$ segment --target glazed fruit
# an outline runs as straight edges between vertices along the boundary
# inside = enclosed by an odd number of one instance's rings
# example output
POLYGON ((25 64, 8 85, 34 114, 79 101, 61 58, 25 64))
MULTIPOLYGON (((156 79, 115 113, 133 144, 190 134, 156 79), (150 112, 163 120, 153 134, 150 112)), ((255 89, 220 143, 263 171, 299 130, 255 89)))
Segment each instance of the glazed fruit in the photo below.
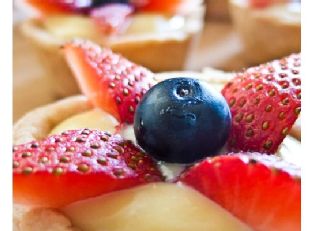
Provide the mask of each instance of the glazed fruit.
POLYGON ((129 0, 131 1, 123 0, 114 0, 110 1, 104 0, 92 0, 88 1, 78 0, 73 0, 69 1, 63 0, 23 0, 43 15, 50 15, 63 13, 76 14, 87 14, 93 9, 104 6, 108 4, 119 4, 121 3, 126 5, 128 4, 134 7, 137 11, 158 12, 171 13, 175 13, 186 8, 198 5, 198 1, 190 0, 149 0, 145 1, 137 0, 129 0))
POLYGON ((233 151, 254 151, 264 153, 275 153, 281 143, 288 133, 298 117, 301 109, 301 82, 300 67, 301 63, 300 54, 294 54, 288 57, 255 67, 249 68, 245 72, 237 74, 237 76, 225 86, 222 92, 230 107, 232 115, 232 126, 229 141, 229 149, 233 151))
POLYGON ((95 107, 100 108, 111 114, 122 123, 133 123, 134 115, 137 105, 140 102, 141 98, 146 92, 155 82, 153 78, 154 74, 145 68, 135 64, 124 58, 114 53, 108 49, 103 49, 97 45, 88 41, 77 40, 73 42, 67 43, 64 47, 64 51, 66 59, 75 76, 78 83, 82 91, 89 99, 95 107))
POLYGON ((85 201, 74 203, 62 209, 62 212, 66 214, 74 224, 82 230, 95 231, 103 230, 116 231, 133 231, 135 226, 135 231, 232 231, 250 231, 252 230, 228 212, 212 201, 190 187, 182 185, 163 183, 152 183, 102 196, 85 201))
POLYGON ((198 5, 199 1, 195 0, 169 0, 171 1, 165 0, 150 0, 146 1, 132 0, 131 3, 135 6, 137 10, 142 11, 154 12, 158 12, 175 13, 186 8, 190 8, 195 5, 195 6, 198 5))
POLYGON ((273 2, 277 2, 279 0, 273 0, 275 1, 271 0, 249 0, 250 7, 251 6, 257 8, 264 8, 270 6, 273 2))
POLYGON ((35 141, 17 146, 13 147, 13 180, 14 202, 27 205, 57 208, 76 201, 131 187, 149 182, 161 181, 162 177, 155 164, 152 159, 141 151, 129 141, 124 140, 118 135, 111 135, 105 132, 94 130, 82 129, 80 130, 71 130, 64 132, 60 135, 51 136, 41 141, 35 141))
POLYGON ((97 8, 91 10, 90 15, 91 17, 99 28, 104 34, 109 35, 116 33, 121 32, 125 30, 129 24, 128 19, 131 14, 132 14, 134 9, 130 6, 125 4, 107 4, 97 8))
POLYGON ((87 13, 89 10, 91 5, 91 1, 71 0, 70 1, 66 0, 24 0, 25 2, 31 6, 41 14, 44 15, 50 15, 64 13, 87 13))
POLYGON ((278 230, 289 231, 300 231, 301 225, 301 177, 300 168, 284 161, 278 157, 254 153, 243 153, 230 155, 223 155, 216 157, 207 159, 192 167, 181 176, 181 181, 193 187, 229 211, 256 231, 274 231, 278 230))
POLYGON ((190 78, 173 78, 159 83, 150 89, 143 98, 139 105, 135 114, 134 130, 137 142, 142 148, 158 160, 174 163, 191 163, 207 156, 216 155, 218 151, 224 144, 227 140, 231 123, 231 117, 228 105, 220 93, 211 88, 204 82, 190 78))

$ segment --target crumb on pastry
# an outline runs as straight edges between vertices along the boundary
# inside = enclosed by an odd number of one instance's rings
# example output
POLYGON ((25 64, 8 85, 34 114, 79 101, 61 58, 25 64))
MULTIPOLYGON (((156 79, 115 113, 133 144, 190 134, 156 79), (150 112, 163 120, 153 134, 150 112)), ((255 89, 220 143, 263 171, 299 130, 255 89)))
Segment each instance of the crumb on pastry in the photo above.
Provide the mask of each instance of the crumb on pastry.
POLYGON ((52 209, 44 208, 29 208, 22 206, 18 205, 14 205, 13 227, 13 231, 81 231, 73 226, 70 220, 58 211, 52 209))

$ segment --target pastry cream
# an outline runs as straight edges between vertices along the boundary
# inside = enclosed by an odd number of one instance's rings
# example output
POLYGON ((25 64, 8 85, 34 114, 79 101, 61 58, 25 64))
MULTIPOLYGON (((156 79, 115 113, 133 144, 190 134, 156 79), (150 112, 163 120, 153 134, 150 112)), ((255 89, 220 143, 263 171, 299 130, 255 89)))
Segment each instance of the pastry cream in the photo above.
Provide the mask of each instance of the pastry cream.
POLYGON ((139 231, 201 231, 246 231, 251 229, 241 222, 228 212, 215 203, 188 186, 178 184, 164 183, 154 183, 136 187, 131 189, 124 190, 74 203, 62 209, 62 210, 71 220, 74 225, 82 230, 95 231, 101 231, 105 230, 114 231, 130 231, 134 230, 139 231))
POLYGON ((301 19, 301 3, 299 2, 288 2, 288 1, 270 4, 269 6, 261 8, 254 7, 250 7, 249 2, 249 0, 231 0, 234 2, 241 5, 242 7, 249 8, 253 13, 259 17, 265 17, 289 23, 293 22, 296 23, 300 23, 301 19))
MULTIPOLYGON (((95 24, 91 18, 86 16, 72 15, 57 15, 55 16, 49 16, 45 18, 42 22, 42 27, 47 30, 50 34, 59 39, 65 41, 79 37, 93 40, 98 41, 102 43, 107 39, 107 35, 101 33, 100 28, 95 24)), ((181 16, 167 16, 160 14, 148 14, 140 13, 138 14, 134 14, 129 21, 129 24, 125 31, 124 31, 119 35, 113 37, 115 38, 121 36, 132 36, 146 34, 153 34, 157 33, 159 35, 163 33, 174 32, 182 31, 186 26, 185 22, 185 18, 181 16)))

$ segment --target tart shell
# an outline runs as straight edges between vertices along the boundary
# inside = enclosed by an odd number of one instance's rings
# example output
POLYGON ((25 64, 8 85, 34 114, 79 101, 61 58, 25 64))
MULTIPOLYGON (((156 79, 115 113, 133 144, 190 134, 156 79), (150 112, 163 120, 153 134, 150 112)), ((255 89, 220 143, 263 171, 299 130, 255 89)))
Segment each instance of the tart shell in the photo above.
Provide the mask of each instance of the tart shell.
POLYGON ((238 33, 244 46, 244 55, 247 62, 251 65, 261 64, 274 59, 289 55, 290 54, 299 52, 301 48, 301 22, 292 22, 281 20, 275 17, 268 17, 248 6, 245 1, 237 0, 230 0, 230 11, 234 26, 238 33))

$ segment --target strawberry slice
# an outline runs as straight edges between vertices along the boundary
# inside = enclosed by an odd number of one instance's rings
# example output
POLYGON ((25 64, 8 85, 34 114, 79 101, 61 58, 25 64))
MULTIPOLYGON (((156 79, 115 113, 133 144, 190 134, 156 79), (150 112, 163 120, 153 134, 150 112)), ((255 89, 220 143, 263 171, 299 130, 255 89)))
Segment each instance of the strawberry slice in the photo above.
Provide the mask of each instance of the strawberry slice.
POLYGON ((133 13, 134 9, 129 5, 125 4, 106 4, 102 6, 93 10, 91 10, 90 15, 91 17, 99 27, 102 32, 107 35, 109 35, 117 33, 124 31, 129 23, 129 16, 133 13))
POLYGON ((118 135, 111 135, 105 132, 101 131, 85 129, 79 130, 71 130, 64 132, 60 135, 53 135, 41 141, 35 141, 14 147, 13 172, 14 202, 36 206, 52 207, 57 208, 76 201, 123 189, 150 182, 161 181, 162 177, 156 166, 152 159, 135 146, 129 141, 124 140, 118 135))
POLYGON ((69 43, 64 46, 65 55, 66 59, 74 74, 82 91, 96 107, 100 108, 108 112, 114 116, 122 123, 133 123, 135 109, 142 97, 146 92, 155 82, 153 78, 154 74, 148 70, 131 62, 119 55, 115 54, 110 49, 103 49, 91 42, 87 41, 76 40, 76 41, 69 43))
POLYGON ((249 68, 245 72, 237 74, 237 76, 225 86, 222 92, 230 107, 232 115, 232 127, 229 139, 229 149, 233 151, 253 151, 272 154, 276 152, 280 144, 288 133, 298 117, 301 109, 301 86, 300 67, 301 63, 300 54, 294 54, 288 57, 255 67, 249 68))
POLYGON ((169 0, 171 1, 165 0, 149 0, 145 1, 139 0, 131 0, 130 3, 134 5, 138 11, 155 12, 170 13, 174 13, 178 12, 187 8, 191 8, 198 5, 199 1, 189 0, 169 0))
POLYGON ((24 0, 26 3, 43 15, 48 15, 64 13, 87 13, 91 5, 91 1, 87 0, 69 0, 71 1, 65 0, 24 0))
POLYGON ((240 154, 225 155, 209 158, 194 166, 180 176, 180 180, 184 183, 193 187, 226 209, 241 220, 247 224, 255 231, 301 231, 301 177, 300 168, 284 161, 276 156, 265 155, 258 153, 238 153, 240 154))
POLYGON ((286 0, 249 0, 249 2, 250 6, 255 8, 259 8, 259 9, 268 7, 274 4, 281 3, 288 3, 292 1, 286 0))
POLYGON ((250 7, 251 6, 255 8, 264 8, 269 6, 274 2, 271 0, 249 0, 250 7))

